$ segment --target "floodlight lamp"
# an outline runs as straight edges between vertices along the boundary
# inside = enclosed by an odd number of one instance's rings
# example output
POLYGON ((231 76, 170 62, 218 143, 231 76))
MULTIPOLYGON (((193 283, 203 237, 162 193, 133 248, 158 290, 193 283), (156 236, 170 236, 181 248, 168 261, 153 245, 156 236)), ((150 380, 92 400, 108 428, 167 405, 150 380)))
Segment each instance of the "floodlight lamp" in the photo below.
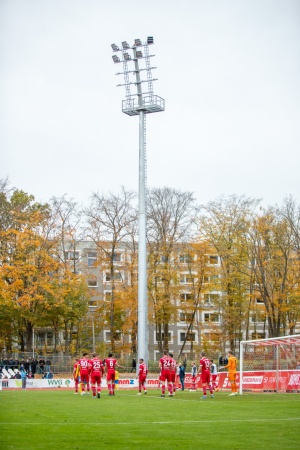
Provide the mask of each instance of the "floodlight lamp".
POLYGON ((143 56, 142 51, 136 51, 136 57, 138 58, 142 58, 143 56))
POLYGON ((115 52, 119 51, 119 47, 115 44, 111 44, 111 46, 114 52, 115 50, 115 52))
POLYGON ((142 46, 142 43, 140 39, 135 39, 134 41, 134 45, 135 47, 142 46))
POLYGON ((125 54, 122 56, 124 56, 124 60, 126 61, 130 61, 131 60, 131 56, 127 53, 123 53, 125 54))
POLYGON ((113 55, 112 58, 114 62, 115 63, 119 63, 120 62, 120 58, 115 55, 113 55))
POLYGON ((153 36, 148 36, 147 39, 147 44, 154 44, 154 40, 153 36))
POLYGON ((123 49, 129 49, 130 48, 129 44, 125 41, 123 41, 122 44, 123 49))

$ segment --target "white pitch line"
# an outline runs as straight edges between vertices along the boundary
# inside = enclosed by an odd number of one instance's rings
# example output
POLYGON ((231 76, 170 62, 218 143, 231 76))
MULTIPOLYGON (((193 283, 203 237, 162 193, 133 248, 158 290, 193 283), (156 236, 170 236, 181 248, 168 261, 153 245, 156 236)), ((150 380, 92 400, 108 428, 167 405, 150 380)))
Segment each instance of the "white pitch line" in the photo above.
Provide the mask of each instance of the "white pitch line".
MULTIPOLYGON (((218 423, 241 423, 245 422, 249 423, 253 422, 269 422, 300 421, 300 417, 295 418, 290 418, 266 419, 262 418, 252 419, 248 419, 242 420, 243 419, 216 420, 205 420, 173 421, 158 421, 126 422, 96 422, 80 423, 80 426, 84 425, 89 426, 125 425, 165 425, 187 424, 218 423)), ((28 426, 49 425, 49 422, 22 422, 24 423, 16 422, 0 422, 0 427, 1 425, 28 426)), ((63 422, 51 422, 51 425, 65 426, 74 425, 78 425, 78 422, 72 422, 67 421, 63 422)))

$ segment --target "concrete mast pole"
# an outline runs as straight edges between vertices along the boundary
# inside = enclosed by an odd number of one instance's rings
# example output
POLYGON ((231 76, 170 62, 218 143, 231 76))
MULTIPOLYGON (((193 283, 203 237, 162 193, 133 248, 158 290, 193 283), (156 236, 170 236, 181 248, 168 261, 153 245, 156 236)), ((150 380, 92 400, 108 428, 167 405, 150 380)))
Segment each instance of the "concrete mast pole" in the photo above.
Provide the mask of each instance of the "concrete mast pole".
POLYGON ((147 222, 146 211, 146 172, 145 149, 145 115, 143 107, 143 100, 141 82, 138 60, 136 56, 136 47, 133 47, 135 70, 138 97, 139 117, 139 181, 138 204, 138 359, 143 358, 147 365, 148 363, 148 312, 147 289, 147 260, 146 237, 146 226, 147 222))

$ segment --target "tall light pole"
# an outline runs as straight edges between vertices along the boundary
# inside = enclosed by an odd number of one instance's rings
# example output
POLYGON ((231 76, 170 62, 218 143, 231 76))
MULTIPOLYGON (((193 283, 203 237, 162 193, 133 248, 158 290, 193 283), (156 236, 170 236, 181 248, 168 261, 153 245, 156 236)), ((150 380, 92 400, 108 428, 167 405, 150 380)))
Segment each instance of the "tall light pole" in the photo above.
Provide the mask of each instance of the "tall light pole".
POLYGON ((122 112, 130 116, 139 116, 139 161, 138 218, 138 359, 143 358, 146 363, 148 362, 148 323, 147 316, 148 312, 147 291, 147 264, 146 241, 146 226, 147 222, 146 211, 146 126, 145 115, 151 113, 164 111, 165 107, 165 100, 153 93, 153 85, 152 70, 156 68, 151 66, 151 62, 150 58, 154 56, 149 54, 149 45, 154 44, 153 37, 148 37, 146 43, 142 43, 140 39, 135 39, 132 47, 124 40, 119 48, 116 44, 111 44, 114 54, 112 57, 114 62, 123 64, 123 71, 115 75, 124 75, 124 83, 117 86, 125 86, 126 95, 126 99, 122 101, 122 112), (132 84, 136 86, 136 92, 132 94, 131 89, 132 84), (134 63, 133 70, 129 70, 128 66, 131 62, 134 63), (144 82, 147 90, 143 91, 142 86, 144 82), (144 73, 147 79, 142 79, 144 73))

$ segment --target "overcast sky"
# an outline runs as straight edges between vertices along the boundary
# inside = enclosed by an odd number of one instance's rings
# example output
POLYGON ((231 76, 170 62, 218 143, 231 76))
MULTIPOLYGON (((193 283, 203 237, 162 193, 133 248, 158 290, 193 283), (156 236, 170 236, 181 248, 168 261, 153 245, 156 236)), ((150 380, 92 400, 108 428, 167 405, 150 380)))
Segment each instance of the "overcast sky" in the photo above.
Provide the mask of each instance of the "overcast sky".
POLYGON ((115 73, 122 70, 122 66, 113 64, 111 44, 127 40, 131 45, 136 37, 146 42, 147 36, 154 36, 155 45, 151 47, 152 63, 157 69, 153 70, 154 92, 166 100, 166 111, 147 116, 148 187, 170 187, 194 193, 198 203, 205 203, 220 196, 235 194, 264 199, 267 205, 280 203, 287 194, 300 201, 300 0, 139 0, 0 0, 0 178, 10 177, 11 185, 34 195, 36 200, 46 202, 53 196, 65 195, 86 206, 92 193, 118 192, 121 185, 133 190, 138 190, 138 117, 130 117, 122 113, 121 103, 125 96, 125 88, 115 86, 124 81, 115 73))

